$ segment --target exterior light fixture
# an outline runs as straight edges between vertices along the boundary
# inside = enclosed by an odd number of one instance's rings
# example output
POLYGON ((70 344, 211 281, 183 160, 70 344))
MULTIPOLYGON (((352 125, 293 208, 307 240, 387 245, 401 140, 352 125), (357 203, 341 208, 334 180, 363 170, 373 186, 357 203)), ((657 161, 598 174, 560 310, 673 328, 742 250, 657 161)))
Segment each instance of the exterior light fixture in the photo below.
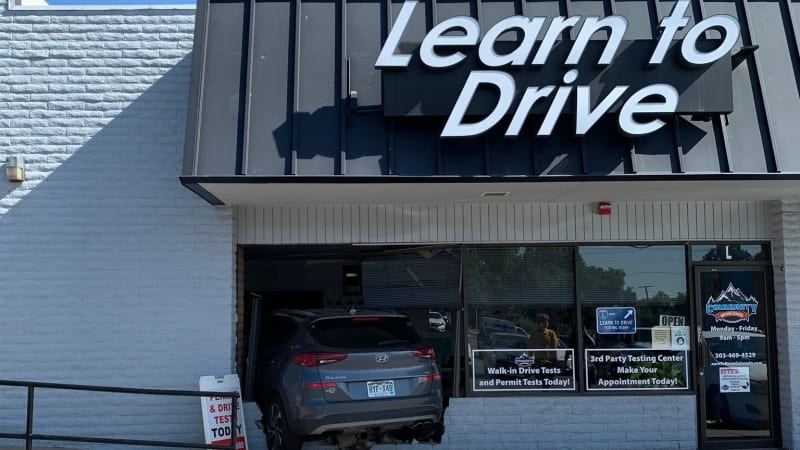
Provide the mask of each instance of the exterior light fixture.
POLYGON ((5 169, 6 177, 8 181, 16 182, 20 182, 25 181, 25 177, 24 158, 21 156, 8 156, 6 159, 6 165, 5 169))

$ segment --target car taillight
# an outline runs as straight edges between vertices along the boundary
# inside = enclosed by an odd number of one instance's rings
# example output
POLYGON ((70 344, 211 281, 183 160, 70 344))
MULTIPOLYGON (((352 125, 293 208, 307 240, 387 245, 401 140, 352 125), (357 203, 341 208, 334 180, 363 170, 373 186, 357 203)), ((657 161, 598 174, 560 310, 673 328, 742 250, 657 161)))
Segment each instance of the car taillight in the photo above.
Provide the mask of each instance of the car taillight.
POLYGON ((434 360, 436 359, 436 355, 435 351, 433 347, 424 347, 413 350, 412 354, 416 357, 434 360))
POLYGON ((347 353, 325 352, 305 352, 297 354, 293 359, 293 362, 303 367, 311 367, 328 364, 344 360, 347 356, 347 353))
POLYGON ((424 382, 430 382, 438 380, 441 380, 441 375, 437 374, 433 374, 435 375, 425 375, 420 378, 424 382))
POLYGON ((324 389, 335 388, 337 387, 337 383, 333 382, 320 382, 316 383, 307 383, 306 386, 307 387, 311 389, 324 389))

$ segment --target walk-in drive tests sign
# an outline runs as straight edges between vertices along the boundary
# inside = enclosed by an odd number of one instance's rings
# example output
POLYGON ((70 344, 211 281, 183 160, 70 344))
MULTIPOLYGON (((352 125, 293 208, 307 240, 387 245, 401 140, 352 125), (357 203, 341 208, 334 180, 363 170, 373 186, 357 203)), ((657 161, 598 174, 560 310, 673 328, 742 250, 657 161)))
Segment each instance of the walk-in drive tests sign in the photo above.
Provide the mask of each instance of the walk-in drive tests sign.
POLYGON ((635 308, 631 307, 607 307, 596 309, 597 334, 632 334, 636 333, 636 317, 635 308))

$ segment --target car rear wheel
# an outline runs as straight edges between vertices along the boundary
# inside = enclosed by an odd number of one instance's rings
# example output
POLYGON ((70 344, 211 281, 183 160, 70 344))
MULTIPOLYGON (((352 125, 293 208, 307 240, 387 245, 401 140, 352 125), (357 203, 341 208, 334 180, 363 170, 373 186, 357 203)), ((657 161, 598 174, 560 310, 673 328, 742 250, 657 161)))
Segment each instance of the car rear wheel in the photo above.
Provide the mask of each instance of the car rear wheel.
POLYGON ((302 437, 292 434, 289 429, 288 422, 284 407, 280 398, 276 396, 271 399, 269 404, 266 431, 267 442, 269 450, 299 450, 302 445, 302 437))

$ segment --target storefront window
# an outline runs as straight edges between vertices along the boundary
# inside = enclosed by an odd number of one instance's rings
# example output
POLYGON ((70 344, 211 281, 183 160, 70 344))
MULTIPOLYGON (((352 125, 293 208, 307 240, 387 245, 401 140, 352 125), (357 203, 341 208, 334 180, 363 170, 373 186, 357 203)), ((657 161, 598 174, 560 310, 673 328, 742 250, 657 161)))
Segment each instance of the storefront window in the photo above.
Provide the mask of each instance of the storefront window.
POLYGON ((768 245, 762 244, 692 244, 691 249, 692 261, 697 262, 724 262, 743 261, 747 262, 754 261, 769 261, 768 245))
POLYGON ((661 246, 599 247, 579 247, 578 266, 578 283, 580 295, 586 386, 587 390, 660 390, 689 389, 688 363, 690 343, 690 309, 687 294, 685 251, 684 246, 661 246))
POLYGON ((425 343, 435 348, 438 363, 442 372, 443 387, 446 399, 461 392, 454 392, 463 381, 456 383, 455 363, 457 331, 461 301, 460 291, 461 273, 461 248, 436 248, 428 247, 391 252, 366 257, 361 264, 362 277, 363 307, 373 309, 391 309, 408 315, 414 327, 425 343))
POLYGON ((471 384, 470 389, 474 392, 503 392, 576 390, 574 367, 575 353, 575 337, 574 248, 552 247, 505 247, 500 248, 467 248, 464 252, 464 296, 468 311, 467 346, 471 384))

